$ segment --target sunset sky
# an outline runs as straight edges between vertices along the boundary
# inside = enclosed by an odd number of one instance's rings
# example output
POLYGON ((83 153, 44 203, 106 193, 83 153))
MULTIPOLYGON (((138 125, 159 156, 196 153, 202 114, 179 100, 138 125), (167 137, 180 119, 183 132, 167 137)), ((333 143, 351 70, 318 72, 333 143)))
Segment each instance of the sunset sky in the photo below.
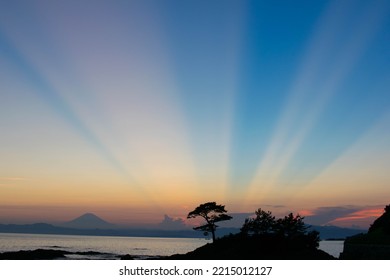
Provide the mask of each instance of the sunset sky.
POLYGON ((390 201, 390 1, 310 1, 184 1, 178 0, 88 1, 15 1, 0 2, 0 223, 60 222, 72 219, 86 212, 92 212, 113 223, 128 225, 158 223, 167 215, 174 219, 183 218, 200 203, 215 201, 232 213, 250 213, 260 207, 281 216, 291 211, 304 214, 311 223, 367 227, 390 201))

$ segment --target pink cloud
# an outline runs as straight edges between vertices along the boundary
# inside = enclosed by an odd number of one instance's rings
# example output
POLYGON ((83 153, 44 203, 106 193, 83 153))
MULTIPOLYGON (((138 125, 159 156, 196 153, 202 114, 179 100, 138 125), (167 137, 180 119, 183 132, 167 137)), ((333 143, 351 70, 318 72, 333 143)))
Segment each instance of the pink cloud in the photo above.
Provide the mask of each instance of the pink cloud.
POLYGON ((367 227, 377 218, 383 214, 383 208, 367 208, 369 209, 364 209, 356 211, 345 216, 337 218, 329 222, 329 224, 343 226, 349 226, 354 225, 367 227))

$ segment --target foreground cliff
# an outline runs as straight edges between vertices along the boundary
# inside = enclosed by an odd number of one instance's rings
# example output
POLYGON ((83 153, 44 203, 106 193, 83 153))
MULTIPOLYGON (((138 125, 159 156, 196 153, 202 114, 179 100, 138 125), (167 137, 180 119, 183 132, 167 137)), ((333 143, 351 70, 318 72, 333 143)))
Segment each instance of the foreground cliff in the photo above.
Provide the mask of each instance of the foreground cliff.
POLYGON ((289 239, 277 236, 260 236, 244 237, 241 235, 232 235, 217 240, 213 243, 207 244, 193 251, 186 254, 178 254, 167 257, 161 259, 187 260, 259 260, 263 259, 282 260, 328 260, 335 259, 334 257, 323 251, 318 249, 314 246, 309 245, 304 238, 297 238, 289 239))
POLYGON ((347 238, 344 244, 344 251, 340 254, 340 259, 362 260, 390 260, 390 205, 385 207, 383 215, 378 218, 371 226, 367 234, 361 234, 357 235, 347 238))

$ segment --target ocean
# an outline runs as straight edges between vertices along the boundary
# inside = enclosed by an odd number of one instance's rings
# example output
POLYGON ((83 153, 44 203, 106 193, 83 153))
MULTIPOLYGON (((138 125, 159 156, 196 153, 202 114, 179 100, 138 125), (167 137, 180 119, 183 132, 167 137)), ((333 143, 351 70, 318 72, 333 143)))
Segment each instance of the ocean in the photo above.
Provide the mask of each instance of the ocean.
MULTIPOLYGON (((166 256, 176 254, 183 254, 202 246, 211 241, 203 238, 161 238, 139 237, 123 237, 101 236, 54 235, 42 234, 26 234, 0 233, 0 252, 16 251, 23 250, 47 249, 68 251, 74 253, 65 256, 70 259, 118 259, 118 255, 124 255, 128 254, 140 259, 155 256, 166 256), (78 252, 90 252, 90 254, 73 254, 78 252), (95 254, 94 252, 104 253, 102 254, 95 254)), ((343 248, 343 241, 321 241, 319 248, 332 255, 338 257, 343 248)))

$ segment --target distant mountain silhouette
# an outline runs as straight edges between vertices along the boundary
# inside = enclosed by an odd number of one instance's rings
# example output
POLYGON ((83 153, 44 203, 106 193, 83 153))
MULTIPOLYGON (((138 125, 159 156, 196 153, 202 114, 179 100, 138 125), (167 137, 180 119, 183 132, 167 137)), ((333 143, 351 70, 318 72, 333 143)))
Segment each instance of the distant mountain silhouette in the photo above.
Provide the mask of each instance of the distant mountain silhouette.
MULTIPOLYGON (((71 221, 65 223, 53 225, 45 223, 40 223, 20 225, 12 224, 0 224, 0 233, 25 233, 48 234, 92 235, 101 236, 124 236, 147 237, 166 237, 199 238, 204 238, 203 233, 192 230, 166 230, 158 229, 136 228, 122 228, 114 224, 107 222, 95 215, 90 213, 87 213, 71 221)), ((357 234, 366 232, 366 230, 359 230, 346 228, 342 228, 330 226, 313 226, 309 229, 320 231, 320 239, 342 239, 357 234)), ((226 228, 220 227, 217 232, 217 237, 219 238, 231 234, 235 234, 241 231, 239 228, 226 228)))
POLYGON ((362 229, 346 228, 334 226, 318 226, 312 225, 309 230, 315 230, 319 232, 320 234, 320 238, 321 240, 332 239, 344 239, 350 236, 367 232, 367 230, 362 229))
MULTIPOLYGON (((333 239, 344 239, 350 236, 362 233, 366 233, 367 231, 368 230, 359 229, 345 228, 334 226, 324 226, 312 225, 308 225, 310 230, 315 230, 319 232, 320 234, 320 239, 322 240, 333 239)), ((222 228, 218 228, 217 235, 219 238, 229 234, 235 234, 241 231, 240 230, 239 228, 228 228, 220 227, 222 228)))
POLYGON ((108 222, 99 217, 92 213, 86 213, 75 219, 64 223, 60 226, 64 227, 76 229, 112 229, 116 228, 116 225, 108 222))

